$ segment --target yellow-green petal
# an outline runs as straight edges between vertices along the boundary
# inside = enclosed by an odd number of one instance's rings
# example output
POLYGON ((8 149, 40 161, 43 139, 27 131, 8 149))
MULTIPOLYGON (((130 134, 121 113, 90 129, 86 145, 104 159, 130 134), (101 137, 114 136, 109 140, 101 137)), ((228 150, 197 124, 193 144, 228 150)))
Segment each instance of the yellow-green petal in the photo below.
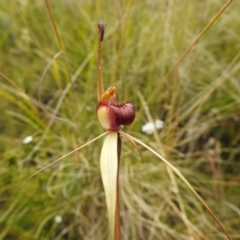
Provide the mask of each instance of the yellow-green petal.
POLYGON ((116 132, 109 132, 104 141, 101 154, 100 163, 102 179, 105 193, 107 206, 109 226, 109 239, 112 240, 114 239, 115 231, 116 208, 117 194, 117 189, 118 167, 118 133, 116 132))

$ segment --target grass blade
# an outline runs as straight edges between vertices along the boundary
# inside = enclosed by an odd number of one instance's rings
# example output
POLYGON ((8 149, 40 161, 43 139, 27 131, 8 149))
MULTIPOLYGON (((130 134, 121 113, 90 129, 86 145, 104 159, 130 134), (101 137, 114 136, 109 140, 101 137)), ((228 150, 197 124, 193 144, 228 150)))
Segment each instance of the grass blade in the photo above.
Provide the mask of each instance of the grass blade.
POLYGON ((178 169, 176 168, 163 157, 150 147, 141 141, 136 138, 132 137, 132 136, 125 133, 121 132, 121 135, 131 138, 134 141, 138 143, 147 149, 151 152, 161 160, 177 175, 186 185, 196 197, 203 205, 211 215, 217 223, 223 232, 229 240, 231 240, 230 236, 228 234, 218 219, 211 210, 205 202, 200 196, 194 189, 191 185, 178 169))
POLYGON ((95 141, 100 138, 107 134, 107 132, 104 132, 104 133, 93 139, 79 147, 68 153, 59 158, 53 162, 42 168, 30 176, 26 179, 21 182, 12 189, 11 191, 15 189, 26 182, 27 181, 36 175, 44 170, 60 161, 66 157, 79 150, 87 146, 95 141))

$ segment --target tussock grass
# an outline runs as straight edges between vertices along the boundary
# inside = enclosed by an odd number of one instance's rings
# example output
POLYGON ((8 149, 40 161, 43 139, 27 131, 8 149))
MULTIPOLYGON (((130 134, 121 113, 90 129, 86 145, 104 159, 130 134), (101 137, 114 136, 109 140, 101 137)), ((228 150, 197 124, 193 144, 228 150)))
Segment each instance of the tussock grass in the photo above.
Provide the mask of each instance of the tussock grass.
MULTIPOLYGON (((12 1, 8 4, 0 2, 1 35, 0 42, 0 93, 1 97, 0 172, 0 239, 107 239, 107 221, 105 200, 99 166, 101 140, 90 146, 70 156, 8 193, 15 186, 24 179, 61 156, 99 135, 102 131, 97 121, 95 110, 97 102, 96 92, 97 60, 97 23, 102 20, 106 26, 106 33, 103 45, 103 76, 105 87, 116 85, 120 102, 133 101, 137 107, 137 117, 135 122, 125 130, 148 144, 159 152, 163 151, 172 164, 180 170, 219 218, 232 238, 239 239, 240 202, 239 198, 240 116, 239 108, 240 96, 239 9, 240 3, 235 1, 208 31, 167 80, 163 81, 163 77, 174 64, 182 53, 222 6, 224 1, 115 1, 53 1, 49 2, 66 55, 61 52, 44 1, 12 1), (164 128, 157 134, 149 136, 141 133, 141 127, 150 117, 154 119, 162 119, 165 123, 164 128), (33 141, 28 144, 22 144, 23 138, 33 135, 33 141), (149 113, 144 108, 138 92, 144 97, 149 113), (63 222, 57 223, 56 216, 61 216, 63 222), (159 85, 159 91, 152 96, 154 89, 159 85)), ((120 185, 122 232, 123 239, 207 239, 226 239, 209 215, 181 181, 171 175, 161 162, 143 149, 143 162, 136 151, 124 141, 120 175, 120 185)))

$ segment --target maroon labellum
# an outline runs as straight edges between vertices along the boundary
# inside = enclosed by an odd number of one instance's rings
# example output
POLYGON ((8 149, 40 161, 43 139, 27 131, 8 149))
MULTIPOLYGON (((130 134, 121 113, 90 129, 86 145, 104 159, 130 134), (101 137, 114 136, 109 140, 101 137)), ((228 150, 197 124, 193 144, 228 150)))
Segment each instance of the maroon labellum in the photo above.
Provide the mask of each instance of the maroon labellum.
POLYGON ((119 125, 128 125, 132 123, 135 117, 135 107, 133 103, 129 102, 126 103, 117 105, 110 105, 111 108, 115 111, 116 117, 116 124, 119 125))

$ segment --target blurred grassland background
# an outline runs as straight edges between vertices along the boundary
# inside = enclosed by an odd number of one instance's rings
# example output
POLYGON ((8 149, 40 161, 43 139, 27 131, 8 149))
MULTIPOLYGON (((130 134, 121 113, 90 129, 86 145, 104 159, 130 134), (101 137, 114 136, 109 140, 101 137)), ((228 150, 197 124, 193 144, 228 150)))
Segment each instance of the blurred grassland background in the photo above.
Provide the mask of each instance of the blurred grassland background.
MULTIPOLYGON (((163 146, 167 159, 182 172, 220 220, 233 239, 240 239, 240 105, 240 1, 234 1, 196 45, 167 80, 162 79, 180 56, 223 5, 225 1, 214 0, 194 1, 180 0, 160 1, 154 0, 104 1, 62 0, 49 2, 66 54, 64 55, 59 48, 49 15, 44 1, 17 0, 5 1, 0 2, 0 132, 0 239, 107 239, 107 223, 105 199, 100 174, 99 161, 102 139, 70 156, 8 193, 12 188, 38 170, 70 151, 99 135, 103 131, 96 118, 97 93, 96 88, 97 64, 97 24, 100 20, 105 23, 106 30, 103 45, 103 76, 105 88, 115 84, 119 102, 133 101, 136 106, 136 121, 124 130, 160 151, 159 138, 163 146), (140 93, 146 101, 152 118, 164 120, 164 128, 155 135, 147 135, 140 130, 148 120, 139 97, 140 93), (34 137, 30 143, 22 144, 27 135, 34 137)), ((122 233, 123 239, 225 239, 212 218, 178 178, 170 180, 166 167, 148 152, 142 149, 143 160, 128 142, 124 141, 120 173, 122 233), (175 180, 178 188, 172 184, 175 180)))

